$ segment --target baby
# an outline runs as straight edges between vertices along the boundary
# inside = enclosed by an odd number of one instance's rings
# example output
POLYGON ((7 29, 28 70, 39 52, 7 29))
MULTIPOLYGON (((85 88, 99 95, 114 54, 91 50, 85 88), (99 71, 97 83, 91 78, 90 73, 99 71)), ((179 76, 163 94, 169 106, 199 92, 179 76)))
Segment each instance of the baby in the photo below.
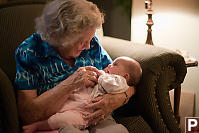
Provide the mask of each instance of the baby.
POLYGON ((142 74, 142 70, 139 63, 135 60, 131 58, 122 56, 124 57, 119 57, 114 60, 113 63, 108 65, 109 66, 104 69, 105 70, 100 72, 103 74, 99 76, 98 80, 98 84, 93 88, 87 88, 85 87, 74 90, 70 98, 64 105, 59 112, 51 116, 48 120, 35 123, 23 127, 24 133, 29 133, 34 132, 40 130, 47 130, 58 129, 67 125, 71 125, 75 127, 80 129, 84 129, 89 126, 88 121, 84 120, 83 115, 84 114, 88 114, 92 113, 92 110, 86 110, 85 111, 84 106, 89 103, 90 100, 98 96, 108 93, 113 94, 125 92, 128 88, 129 86, 133 86, 137 84, 138 83, 140 79, 142 74))

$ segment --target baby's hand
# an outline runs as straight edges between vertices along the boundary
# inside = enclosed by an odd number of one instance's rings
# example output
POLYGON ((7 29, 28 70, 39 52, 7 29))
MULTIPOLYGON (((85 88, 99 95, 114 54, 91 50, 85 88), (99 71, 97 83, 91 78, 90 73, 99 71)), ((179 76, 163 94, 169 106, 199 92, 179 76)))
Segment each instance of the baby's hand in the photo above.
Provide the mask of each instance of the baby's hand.
POLYGON ((94 72, 97 77, 98 77, 103 74, 103 71, 101 70, 99 70, 95 67, 91 66, 87 66, 84 68, 88 71, 90 71, 94 72))
POLYGON ((102 75, 106 74, 105 73, 105 71, 101 70, 99 70, 99 76, 102 75))

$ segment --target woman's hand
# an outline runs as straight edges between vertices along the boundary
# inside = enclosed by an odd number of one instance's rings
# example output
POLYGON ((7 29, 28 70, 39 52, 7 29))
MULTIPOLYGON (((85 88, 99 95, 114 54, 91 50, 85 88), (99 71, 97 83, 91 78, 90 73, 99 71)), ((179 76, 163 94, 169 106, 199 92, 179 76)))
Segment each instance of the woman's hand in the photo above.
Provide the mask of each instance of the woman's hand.
MULTIPOLYGON (((116 109, 123 105, 126 99, 126 95, 124 93, 120 93, 118 94, 106 94, 102 96, 96 97, 96 98, 92 100, 92 102, 85 107, 85 109, 92 110, 94 110, 94 112, 90 114, 89 115, 85 114, 84 119, 88 120, 89 122, 89 124, 95 124, 99 122, 99 121, 104 119, 111 113, 116 109)), ((130 86, 126 92, 128 94, 128 98, 135 94, 135 88, 130 86)))
POLYGON ((92 125, 97 123, 101 120, 105 119, 112 111, 123 105, 124 98, 124 94, 122 93, 118 94, 113 94, 115 95, 110 94, 106 94, 102 96, 100 96, 92 100, 92 103, 86 106, 85 108, 89 110, 94 110, 94 112, 88 115, 87 116, 86 114, 84 118, 89 121, 89 126, 90 124, 92 125))
POLYGON ((87 66, 85 67, 81 67, 73 74, 67 78, 67 79, 63 81, 63 85, 69 86, 67 85, 69 85, 72 90, 72 88, 75 89, 80 87, 78 86, 92 87, 98 82, 98 78, 101 74, 99 70, 96 68, 91 66, 87 66))

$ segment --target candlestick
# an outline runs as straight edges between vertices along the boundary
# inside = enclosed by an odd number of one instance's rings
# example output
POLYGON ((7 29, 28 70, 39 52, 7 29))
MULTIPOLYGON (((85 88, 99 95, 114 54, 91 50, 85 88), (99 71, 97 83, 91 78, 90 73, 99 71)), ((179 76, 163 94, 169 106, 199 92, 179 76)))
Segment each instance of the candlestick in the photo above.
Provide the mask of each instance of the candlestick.
POLYGON ((147 37, 146 44, 153 45, 154 45, 152 39, 152 28, 151 28, 154 23, 153 24, 152 16, 153 12, 152 7, 152 0, 145 0, 145 9, 147 9, 146 13, 148 16, 148 20, 146 24, 148 27, 147 33, 147 37))

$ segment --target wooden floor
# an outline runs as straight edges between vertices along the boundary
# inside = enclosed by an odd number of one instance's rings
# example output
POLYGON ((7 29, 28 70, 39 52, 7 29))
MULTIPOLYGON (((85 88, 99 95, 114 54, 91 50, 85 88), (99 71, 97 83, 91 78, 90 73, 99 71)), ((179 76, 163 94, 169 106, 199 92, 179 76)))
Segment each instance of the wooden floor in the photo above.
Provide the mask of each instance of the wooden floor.
MULTIPOLYGON (((195 96, 193 92, 187 91, 183 91, 182 89, 181 95, 180 106, 179 110, 180 118, 180 125, 182 130, 184 131, 185 129, 184 130, 185 126, 185 117, 190 117, 194 116, 194 98, 195 96)), ((173 98, 174 94, 173 96, 174 92, 172 91, 170 91, 170 99, 173 107, 173 102, 174 96, 173 98)))

